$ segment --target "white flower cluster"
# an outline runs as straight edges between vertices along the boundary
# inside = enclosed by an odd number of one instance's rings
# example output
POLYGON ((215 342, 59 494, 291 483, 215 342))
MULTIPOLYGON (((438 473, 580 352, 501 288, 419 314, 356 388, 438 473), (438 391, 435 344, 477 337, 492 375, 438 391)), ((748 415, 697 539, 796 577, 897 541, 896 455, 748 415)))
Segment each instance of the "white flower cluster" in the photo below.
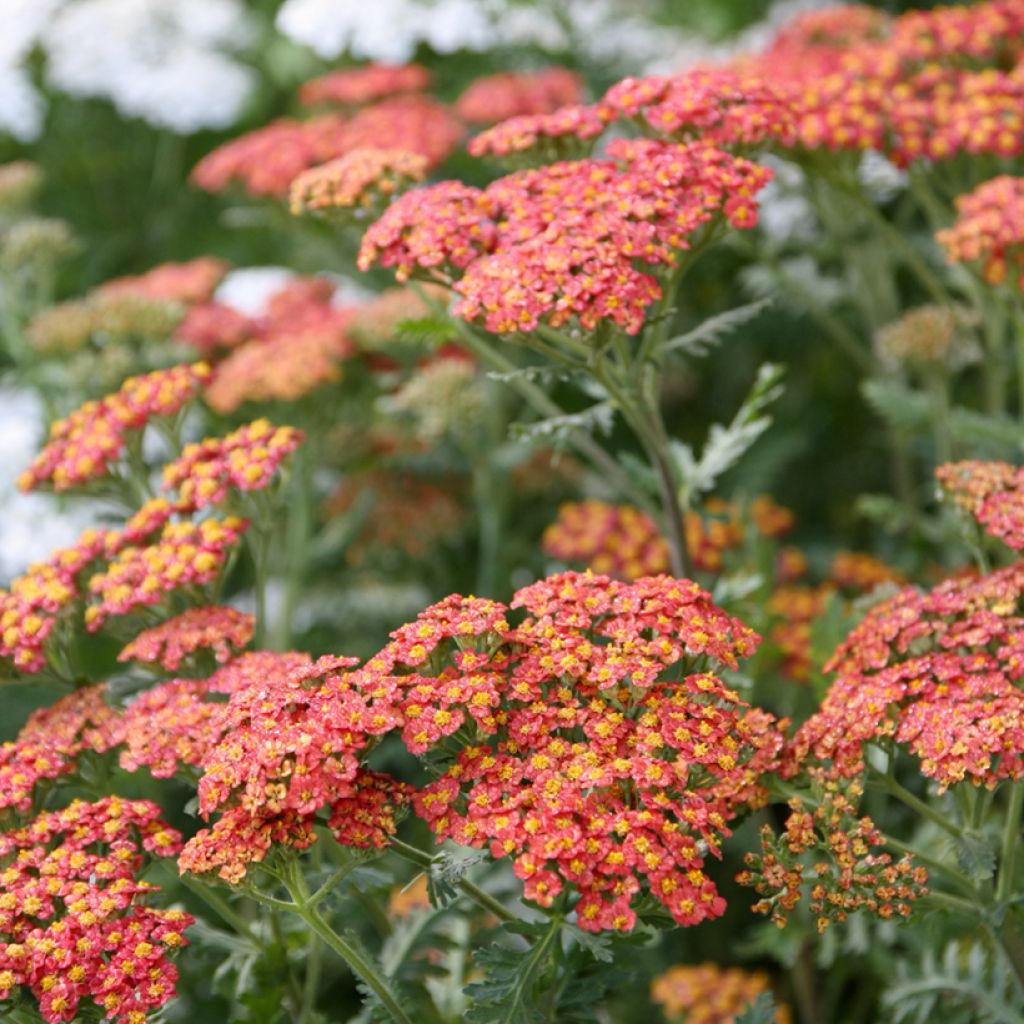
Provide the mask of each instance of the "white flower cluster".
POLYGON ((575 49, 598 61, 629 62, 624 71, 657 70, 676 66, 699 47, 700 39, 651 22, 642 16, 643 5, 619 0, 556 0, 528 5, 492 0, 378 0, 365 4, 339 2, 335 0, 286 0, 278 13, 277 27, 283 34, 314 49, 321 57, 330 59, 345 53, 355 58, 397 63, 411 59, 421 44, 443 55, 460 50, 479 51, 510 45, 531 45, 547 51, 575 49))
MULTIPOLYGON (((98 509, 93 503, 76 502, 60 512, 52 496, 37 493, 23 494, 14 485, 15 473, 5 472, 0 484, 0 583, 5 583, 26 569, 30 563, 47 559, 54 549, 72 545, 84 529, 98 523, 98 509)), ((20 471, 30 464, 43 439, 43 414, 39 400, 32 392, 5 387, 0 392, 0 465, 20 471)))
POLYGON ((0 35, 0 129, 28 142, 41 132, 45 104, 28 77, 25 67, 26 58, 36 45, 44 51, 47 83, 74 96, 107 98, 126 116, 140 117, 157 126, 179 133, 230 126, 239 116, 254 83, 255 74, 232 55, 251 36, 244 0, 2 0, 4 28, 0 35))

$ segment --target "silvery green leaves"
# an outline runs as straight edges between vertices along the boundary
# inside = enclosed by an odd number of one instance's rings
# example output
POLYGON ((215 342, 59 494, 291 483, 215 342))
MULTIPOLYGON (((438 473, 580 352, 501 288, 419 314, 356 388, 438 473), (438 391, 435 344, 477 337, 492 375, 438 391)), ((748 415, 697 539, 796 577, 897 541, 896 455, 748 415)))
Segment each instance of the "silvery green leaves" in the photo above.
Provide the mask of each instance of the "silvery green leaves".
POLYGON ((735 465, 772 423, 772 419, 766 410, 783 392, 782 379, 785 369, 777 364, 765 363, 760 367, 750 391, 730 423, 712 425, 699 457, 691 446, 673 441, 672 451, 682 484, 681 489, 685 504, 714 488, 720 477, 735 465))

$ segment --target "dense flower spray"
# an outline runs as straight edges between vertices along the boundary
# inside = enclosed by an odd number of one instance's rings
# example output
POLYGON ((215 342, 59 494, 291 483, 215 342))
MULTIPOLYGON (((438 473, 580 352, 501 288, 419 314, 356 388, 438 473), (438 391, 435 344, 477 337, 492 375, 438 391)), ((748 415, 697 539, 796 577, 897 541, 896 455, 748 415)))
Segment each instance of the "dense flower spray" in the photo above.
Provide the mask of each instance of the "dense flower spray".
POLYGON ((625 584, 589 574, 565 573, 519 590, 510 608, 496 602, 453 595, 394 633, 392 643, 365 665, 366 678, 395 693, 402 737, 412 752, 448 756, 449 765, 440 778, 415 795, 415 806, 437 835, 512 858, 527 897, 549 908, 562 891, 575 896, 577 921, 587 930, 631 930, 636 920, 635 897, 649 891, 681 925, 720 915, 725 905, 703 867, 708 852, 717 856, 728 822, 744 803, 759 799, 758 777, 773 764, 782 739, 770 715, 751 709, 709 669, 714 665, 732 666, 755 649, 757 635, 716 607, 696 584, 663 576, 625 584), (684 666, 694 670, 672 682, 668 670, 684 666), (509 625, 512 609, 526 610, 519 625, 509 625))
POLYGON ((655 268, 675 266, 699 229, 711 230, 724 219, 736 227, 753 227, 757 218, 756 193, 769 181, 770 171, 703 142, 684 145, 656 141, 619 139, 608 147, 610 159, 563 162, 502 177, 483 191, 451 181, 404 193, 365 234, 358 261, 364 270, 376 263, 395 268, 400 280, 414 274, 452 286, 461 297, 453 311, 467 320, 480 321, 491 332, 505 334, 530 333, 542 322, 556 328, 573 318, 590 331, 605 320, 634 335, 642 328, 647 307, 662 295, 655 268))
POLYGON ((66 418, 55 422, 51 429, 49 442, 19 479, 19 485, 24 491, 47 485, 58 491, 72 489, 108 476, 113 472, 140 431, 153 419, 172 416, 197 395, 212 373, 206 363, 179 366, 128 379, 116 393, 98 401, 88 402, 66 418))
POLYGON ((227 666, 217 674, 219 687, 229 686, 232 695, 214 720, 222 736, 203 753, 199 790, 200 810, 205 816, 221 811, 217 821, 188 842, 179 861, 182 870, 200 873, 215 871, 225 880, 241 881, 250 862, 262 860, 274 842, 303 849, 314 841, 318 810, 327 807, 327 825, 340 843, 359 847, 382 846, 394 831, 396 810, 408 801, 409 787, 362 765, 360 756, 397 722, 390 688, 382 685, 366 686, 360 672, 349 672, 356 659, 326 657, 314 662, 305 656, 257 654, 227 666), (247 685, 255 659, 259 674, 247 685))
POLYGON ((973 191, 956 199, 957 220, 950 228, 939 231, 936 237, 951 262, 976 264, 986 281, 995 285, 1010 279, 1019 287, 1024 286, 1024 178, 1002 175, 984 183, 973 191))
POLYGON ((41 1017, 49 1023, 75 1020, 81 1005, 93 1005, 116 1024, 142 1024, 174 995, 177 973, 168 954, 184 944, 183 931, 193 920, 184 911, 156 909, 145 902, 158 888, 137 878, 145 853, 169 857, 180 848, 180 836, 161 821, 159 807, 149 802, 108 797, 94 803, 75 801, 66 810, 45 812, 25 827, 0 834, 0 1000, 19 987, 31 992, 38 1001, 41 1017))

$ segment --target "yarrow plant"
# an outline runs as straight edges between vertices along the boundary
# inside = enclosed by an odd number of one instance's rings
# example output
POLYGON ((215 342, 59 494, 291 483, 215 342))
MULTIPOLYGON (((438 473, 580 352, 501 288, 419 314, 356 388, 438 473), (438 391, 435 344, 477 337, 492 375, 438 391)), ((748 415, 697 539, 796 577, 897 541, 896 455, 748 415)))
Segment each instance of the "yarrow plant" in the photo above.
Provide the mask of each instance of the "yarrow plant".
MULTIPOLYGON (((252 54, 267 76, 252 98, 253 129, 206 152, 190 178, 205 194, 171 202, 182 149, 163 136, 142 161, 126 149, 82 222, 103 221, 127 169, 145 183, 146 237, 167 240, 167 251, 264 252, 287 267, 236 269, 212 256, 135 269, 130 237, 103 246, 47 216, 80 161, 66 161, 50 181, 30 162, 0 166, 0 333, 11 378, 37 395, 50 431, 36 456, 17 457, 32 541, 51 501, 93 519, 20 561, 0 595, 0 672, 18 718, 0 746, 0 1018, 32 1022, 324 1018, 483 1024, 639 1019, 657 955, 651 1002, 675 1022, 1019 1021, 1024 992, 1021 890, 1024 471, 1018 464, 1024 400, 1019 212, 1024 4, 999 0, 892 16, 857 4, 803 13, 777 26, 757 53, 702 49, 702 64, 674 72, 639 64, 619 82, 587 55, 610 4, 596 0, 564 14, 572 68, 546 65, 528 4, 509 13, 493 63, 437 60, 502 6, 433 23, 415 63, 317 64, 293 47, 252 54), (76 251, 123 275, 73 294, 76 251), (783 370, 761 354, 785 353, 794 387, 778 405, 783 370), (761 493, 770 483, 792 492, 794 511, 761 493), (288 98, 274 91, 305 69, 311 77, 288 98), (731 350, 712 351, 772 305, 731 350), (796 421, 761 441, 775 411, 796 421), (857 373, 834 373, 838 352, 857 373), (739 288, 765 297, 741 307, 739 288)), ((390 39, 404 31, 393 3, 365 15, 390 39)), ((76 122, 55 103, 55 142, 76 122)))

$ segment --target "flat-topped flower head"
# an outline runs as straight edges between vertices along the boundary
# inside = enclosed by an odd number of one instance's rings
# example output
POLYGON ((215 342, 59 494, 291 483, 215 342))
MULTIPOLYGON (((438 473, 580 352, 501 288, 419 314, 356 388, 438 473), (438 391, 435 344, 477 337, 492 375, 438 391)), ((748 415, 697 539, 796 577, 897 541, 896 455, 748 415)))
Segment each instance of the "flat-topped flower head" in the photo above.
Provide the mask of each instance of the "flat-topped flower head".
POLYGON ((71 614, 77 603, 84 596, 85 588, 80 577, 87 569, 101 563, 118 547, 119 535, 91 528, 82 534, 75 545, 55 551, 48 561, 30 565, 26 572, 14 579, 7 590, 0 590, 0 658, 8 659, 13 669, 21 673, 38 673, 48 665, 48 645, 54 632, 62 620, 71 614))
POLYGON ((26 827, 0 834, 0 878, 4 889, 0 908, 0 1000, 7 1000, 13 991, 36 998, 41 1018, 49 1024, 74 1020, 80 1013, 97 1014, 116 1024, 141 1024, 174 996, 177 974, 169 955, 186 943, 183 932, 194 920, 184 911, 157 909, 147 902, 159 887, 137 878, 146 853, 169 857, 180 849, 180 836, 160 819, 160 808, 150 802, 109 797, 94 803, 76 801, 62 811, 44 812, 26 827))
POLYGON ((491 251, 495 241, 493 222, 497 210, 483 191, 456 181, 447 181, 406 192, 365 232, 358 258, 359 269, 367 272, 376 262, 385 267, 394 267, 399 281, 406 281, 415 270, 424 271, 444 283, 482 254, 491 251))
POLYGON ((373 63, 364 67, 336 70, 304 83, 299 92, 299 101, 305 105, 320 104, 334 104, 346 107, 357 107, 380 100, 386 97, 426 90, 431 84, 432 76, 428 69, 416 63, 398 64, 373 63))
MULTIPOLYGON (((762 993, 771 991, 770 979, 766 972, 746 970, 738 967, 725 967, 709 962, 698 964, 677 964, 653 979, 650 990, 651 1000, 660 1007, 669 1021, 690 1024, 735 1024, 742 1014, 762 993)), ((774 1024, 790 1024, 792 1019, 787 1007, 781 1006, 775 1010, 774 1024)))
POLYGON ((189 308, 174 334, 174 340, 192 347, 204 358, 210 358, 237 347, 255 336, 259 328, 254 320, 231 306, 219 302, 211 301, 201 303, 189 308))
POLYGON ((232 516, 223 519, 208 518, 196 523, 189 521, 167 523, 154 541, 146 546, 127 546, 121 549, 108 567, 88 581, 89 603, 84 616, 89 631, 97 631, 109 617, 126 615, 138 608, 161 603, 169 593, 186 586, 204 586, 213 582, 219 575, 233 547, 247 528, 248 521, 232 516))
MULTIPOLYGON (((594 571, 627 580, 668 572, 670 563, 668 545, 654 520, 641 510, 629 505, 615 505, 595 499, 588 499, 582 502, 567 502, 560 507, 557 519, 544 532, 541 545, 548 554, 568 562, 579 563, 594 571)), ((688 512, 684 525, 688 547, 695 569, 713 572, 721 570, 724 553, 742 543, 744 532, 731 507, 723 506, 723 518, 703 517, 695 512, 688 512)))
POLYGON ((537 71, 515 72, 501 72, 473 80, 456 102, 456 112, 466 121, 478 124, 492 124, 516 117, 550 114, 562 108, 581 104, 583 97, 582 82, 578 74, 566 68, 550 67, 537 71))
POLYGON ((1002 541, 1015 550, 1024 549, 1024 468, 1011 466, 1005 463, 971 460, 945 464, 936 469, 936 477, 943 489, 954 501, 980 524, 986 532, 1002 541))
POLYGON ((137 635, 119 654, 118 661, 135 661, 158 665, 169 672, 177 671, 182 664, 200 651, 210 651, 218 663, 223 664, 248 645, 252 638, 255 624, 254 616, 227 606, 208 606, 191 609, 137 635))
POLYGON ((886 920, 910 917, 916 901, 927 894, 928 873, 907 854, 896 860, 883 849, 886 841, 871 818, 860 814, 859 803, 864 789, 857 780, 832 778, 827 772, 813 774, 813 804, 807 807, 800 796, 789 800, 790 813, 781 834, 776 835, 768 824, 761 831, 761 853, 746 855, 747 869, 738 876, 739 883, 754 888, 761 898, 752 909, 769 916, 781 928, 799 901, 805 897, 820 933, 836 922, 843 922, 854 912, 865 911, 886 920))
POLYGON ((616 84, 606 93, 599 106, 609 119, 626 118, 638 120, 645 130, 675 141, 703 140, 726 148, 733 146, 748 147, 771 141, 790 146, 795 138, 795 116, 784 92, 774 89, 769 78, 728 68, 693 69, 675 76, 651 76, 639 79, 628 78, 616 84))
POLYGON ((343 115, 331 113, 305 121, 283 118, 231 140, 206 155, 192 171, 191 182, 200 188, 212 192, 221 192, 237 181, 252 196, 285 196, 291 183, 302 171, 336 157, 351 148, 346 130, 348 120, 343 115))
POLYGON ((860 42, 882 38, 887 32, 893 19, 884 12, 866 4, 855 3, 838 5, 827 9, 802 12, 787 21, 778 31, 772 41, 771 49, 778 51, 794 49, 847 47, 860 42))
POLYGON ((290 207, 293 214, 312 213, 340 218, 364 219, 379 214, 390 200, 424 178, 428 168, 427 158, 406 150, 363 147, 355 149, 339 158, 304 172, 293 181, 290 190, 290 207))
POLYGON ((308 656, 298 654, 261 651, 239 655, 206 679, 173 679, 156 685, 141 693, 124 708, 120 721, 120 764, 125 770, 134 771, 146 766, 156 778, 169 778, 187 769, 200 769, 204 759, 225 736, 226 697, 237 690, 257 685, 270 674, 293 671, 309 665, 308 656))
POLYGON ((230 413, 247 403, 255 404, 276 401, 293 402, 342 378, 344 362, 353 354, 354 347, 346 331, 352 312, 338 309, 332 318, 318 325, 297 328, 291 333, 282 327, 264 338, 256 338, 236 348, 218 365, 205 396, 211 407, 222 414, 230 413))
POLYGON ((985 280, 995 285, 1011 279, 1020 288, 1024 279, 1024 178, 1002 175, 984 183, 971 192, 956 199, 958 217, 953 226, 938 232, 935 236, 951 262, 977 264, 985 280))
POLYGON ((491 332, 513 335, 532 331, 542 322, 556 328, 572 320, 588 331, 607 321, 634 335, 643 327, 647 308, 663 294, 655 270, 676 265, 697 234, 723 219, 736 228, 751 228, 757 223, 757 194, 772 176, 768 170, 703 142, 683 146, 659 141, 616 139, 608 148, 612 159, 562 162, 500 178, 483 192, 453 181, 406 192, 365 234, 358 262, 363 270, 376 263, 395 267, 400 281, 415 273, 452 285, 461 296, 453 311, 467 320, 479 320, 491 332))
POLYGON ((34 711, 14 741, 0 744, 0 819, 9 808, 22 813, 29 811, 37 797, 36 786, 43 782, 49 782, 76 771, 76 757, 84 750, 102 753, 117 745, 120 739, 120 716, 106 701, 106 686, 101 684, 82 688, 61 698, 55 704, 34 711))
POLYGON ((111 279, 97 289, 97 294, 103 296, 122 295, 129 294, 157 300, 173 301, 189 306, 209 301, 217 287, 232 267, 227 261, 213 257, 200 257, 186 262, 170 262, 161 264, 142 274, 111 279))
POLYGON ((865 593, 882 584, 892 584, 898 586, 905 586, 907 582, 905 575, 899 570, 889 565, 877 557, 862 552, 840 551, 834 556, 830 569, 830 578, 839 588, 856 593, 865 593))
POLYGON ((188 444, 178 458, 164 467, 163 474, 163 489, 176 492, 175 506, 178 510, 193 512, 224 501, 234 492, 245 492, 267 488, 280 469, 284 459, 296 449, 304 438, 303 432, 290 426, 274 426, 268 419, 260 418, 222 437, 208 438, 200 442, 188 444))
POLYGON ((470 154, 479 157, 488 156, 513 165, 542 163, 588 156, 607 128, 610 120, 608 114, 599 107, 576 104, 562 107, 550 113, 524 114, 512 117, 474 136, 466 146, 470 154))
MULTIPOLYGON (((329 811, 328 824, 342 844, 379 847, 394 833, 396 809, 407 801, 409 788, 382 774, 367 771, 360 759, 377 738, 394 728, 399 718, 393 700, 394 687, 377 682, 370 687, 362 674, 348 672, 358 660, 329 656, 316 661, 290 654, 278 655, 276 664, 264 655, 252 685, 235 686, 216 720, 222 737, 208 747, 202 758, 203 775, 199 783, 200 810, 206 816, 221 811, 221 818, 189 842, 181 862, 184 870, 199 872, 215 870, 227 880, 238 881, 249 862, 261 860, 273 842, 286 842, 301 848, 313 841, 312 825, 322 807, 329 811)), ((230 666, 218 674, 223 681, 233 677, 230 666)))
POLYGON ((920 762, 920 771, 946 788, 965 780, 992 788, 1003 778, 1019 778, 1024 772, 1024 694, 1018 684, 1023 672, 1019 638, 1024 619, 1018 610, 1024 587, 1024 568, 1019 564, 986 576, 951 579, 924 593, 909 587, 872 608, 840 646, 824 669, 837 674, 819 710, 797 731, 789 752, 787 772, 796 773, 805 765, 825 764, 837 776, 854 777, 863 772, 866 745, 893 741, 907 748, 920 762))
POLYGON ((757 778, 774 761, 782 740, 770 716, 751 709, 716 676, 688 668, 728 663, 753 651, 757 636, 711 604, 708 594, 689 581, 653 576, 628 585, 590 574, 564 573, 518 591, 510 608, 489 600, 452 595, 391 635, 393 641, 363 667, 366 688, 392 693, 406 746, 415 753, 450 751, 455 736, 458 750, 444 774, 415 797, 416 808, 438 836, 512 858, 527 897, 547 907, 567 885, 575 891, 578 924, 587 930, 631 930, 636 920, 634 897, 648 891, 683 925, 720 915, 725 903, 702 868, 708 850, 716 855, 730 819, 744 803, 761 799, 757 778))
POLYGON ((430 169, 438 167, 454 152, 464 137, 465 127, 448 106, 428 96, 414 94, 394 97, 364 108, 354 115, 344 131, 344 147, 337 155, 361 148, 376 148, 384 150, 401 150, 419 155, 430 169))
POLYGON ((46 485, 57 491, 69 490, 109 476, 127 449, 130 434, 142 431, 152 419, 174 416, 190 401, 196 397, 210 376, 211 370, 205 362, 178 366, 127 379, 117 392, 97 401, 88 402, 64 419, 56 421, 51 428, 49 442, 19 479, 19 486, 25 491, 46 485))

